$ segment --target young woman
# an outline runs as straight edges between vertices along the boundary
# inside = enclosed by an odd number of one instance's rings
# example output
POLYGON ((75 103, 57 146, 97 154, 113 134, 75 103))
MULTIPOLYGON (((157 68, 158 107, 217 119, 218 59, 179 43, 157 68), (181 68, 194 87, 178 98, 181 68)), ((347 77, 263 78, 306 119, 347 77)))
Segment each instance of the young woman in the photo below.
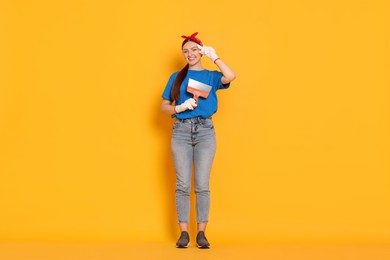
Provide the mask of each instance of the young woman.
POLYGON ((194 167, 194 175, 196 199, 196 211, 198 232, 196 240, 198 248, 209 248, 210 245, 205 235, 205 231, 208 220, 210 204, 209 178, 216 147, 215 133, 211 117, 217 110, 218 101, 216 91, 220 89, 225 89, 229 87, 231 81, 235 79, 235 74, 217 55, 212 47, 204 46, 200 40, 196 37, 198 33, 194 33, 190 36, 181 36, 185 39, 182 44, 182 54, 187 64, 180 72, 176 72, 171 75, 162 96, 163 100, 161 106, 162 112, 170 114, 176 118, 173 128, 171 143, 171 148, 173 156, 176 174, 176 207, 181 235, 175 246, 179 248, 185 248, 189 246, 189 239, 188 228, 190 205, 190 194, 192 175, 192 167, 194 167), (197 98, 186 90, 190 79, 207 85, 206 90, 210 90, 207 98, 201 96, 197 98), (220 71, 210 71, 203 68, 201 60, 203 54, 212 60, 220 71))

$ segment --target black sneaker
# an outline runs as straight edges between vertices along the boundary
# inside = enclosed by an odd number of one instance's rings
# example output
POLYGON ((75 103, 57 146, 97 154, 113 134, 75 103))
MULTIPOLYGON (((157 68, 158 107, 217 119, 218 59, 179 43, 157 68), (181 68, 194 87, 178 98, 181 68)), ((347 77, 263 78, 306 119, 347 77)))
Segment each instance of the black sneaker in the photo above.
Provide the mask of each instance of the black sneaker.
POLYGON ((198 248, 205 249, 206 249, 210 248, 210 245, 203 231, 200 231, 197 235, 196 239, 198 248))
POLYGON ((188 248, 189 244, 189 235, 187 231, 183 231, 182 230, 181 235, 179 239, 176 244, 176 247, 179 248, 188 248))

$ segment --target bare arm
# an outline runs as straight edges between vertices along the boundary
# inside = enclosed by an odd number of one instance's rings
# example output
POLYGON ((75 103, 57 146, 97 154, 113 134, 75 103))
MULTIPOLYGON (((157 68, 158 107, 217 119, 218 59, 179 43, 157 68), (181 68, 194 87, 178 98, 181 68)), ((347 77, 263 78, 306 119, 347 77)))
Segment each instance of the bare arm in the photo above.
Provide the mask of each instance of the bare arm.
POLYGON ((236 78, 236 76, 232 69, 219 58, 215 61, 216 66, 217 65, 221 72, 222 72, 223 76, 221 80, 222 84, 226 84, 231 82, 232 81, 236 78))
POLYGON ((167 100, 168 99, 163 99, 161 105, 161 110, 163 113, 170 114, 175 114, 175 109, 174 111, 175 106, 173 105, 172 105, 171 101, 167 100))
POLYGON ((193 98, 189 98, 183 103, 179 105, 172 105, 171 101, 164 99, 163 100, 161 104, 161 111, 168 114, 175 114, 180 113, 189 109, 189 110, 193 110, 197 105, 194 99, 193 98))
POLYGON ((200 53, 205 55, 213 61, 218 67, 222 73, 223 75, 221 81, 224 85, 232 81, 236 78, 236 76, 232 69, 219 58, 215 51, 215 49, 209 46, 202 46, 198 44, 197 47, 199 48, 200 52, 200 53))

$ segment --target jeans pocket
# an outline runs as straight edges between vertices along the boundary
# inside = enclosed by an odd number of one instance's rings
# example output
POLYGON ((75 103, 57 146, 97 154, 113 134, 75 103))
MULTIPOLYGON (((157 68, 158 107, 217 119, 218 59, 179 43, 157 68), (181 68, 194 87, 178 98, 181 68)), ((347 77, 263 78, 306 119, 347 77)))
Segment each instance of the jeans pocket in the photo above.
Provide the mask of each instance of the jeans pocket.
POLYGON ((203 119, 201 123, 203 127, 204 128, 211 129, 215 128, 214 127, 212 119, 203 119))
POLYGON ((178 120, 176 120, 173 125, 173 129, 177 129, 178 128, 181 126, 181 122, 178 120))

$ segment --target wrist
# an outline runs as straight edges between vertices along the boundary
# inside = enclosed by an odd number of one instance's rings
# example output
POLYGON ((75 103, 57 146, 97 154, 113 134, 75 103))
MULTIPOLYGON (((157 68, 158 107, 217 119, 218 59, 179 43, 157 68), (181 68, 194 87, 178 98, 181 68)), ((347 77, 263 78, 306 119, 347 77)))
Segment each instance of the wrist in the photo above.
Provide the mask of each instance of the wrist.
POLYGON ((221 59, 218 57, 217 57, 212 61, 215 63, 219 60, 221 59))

